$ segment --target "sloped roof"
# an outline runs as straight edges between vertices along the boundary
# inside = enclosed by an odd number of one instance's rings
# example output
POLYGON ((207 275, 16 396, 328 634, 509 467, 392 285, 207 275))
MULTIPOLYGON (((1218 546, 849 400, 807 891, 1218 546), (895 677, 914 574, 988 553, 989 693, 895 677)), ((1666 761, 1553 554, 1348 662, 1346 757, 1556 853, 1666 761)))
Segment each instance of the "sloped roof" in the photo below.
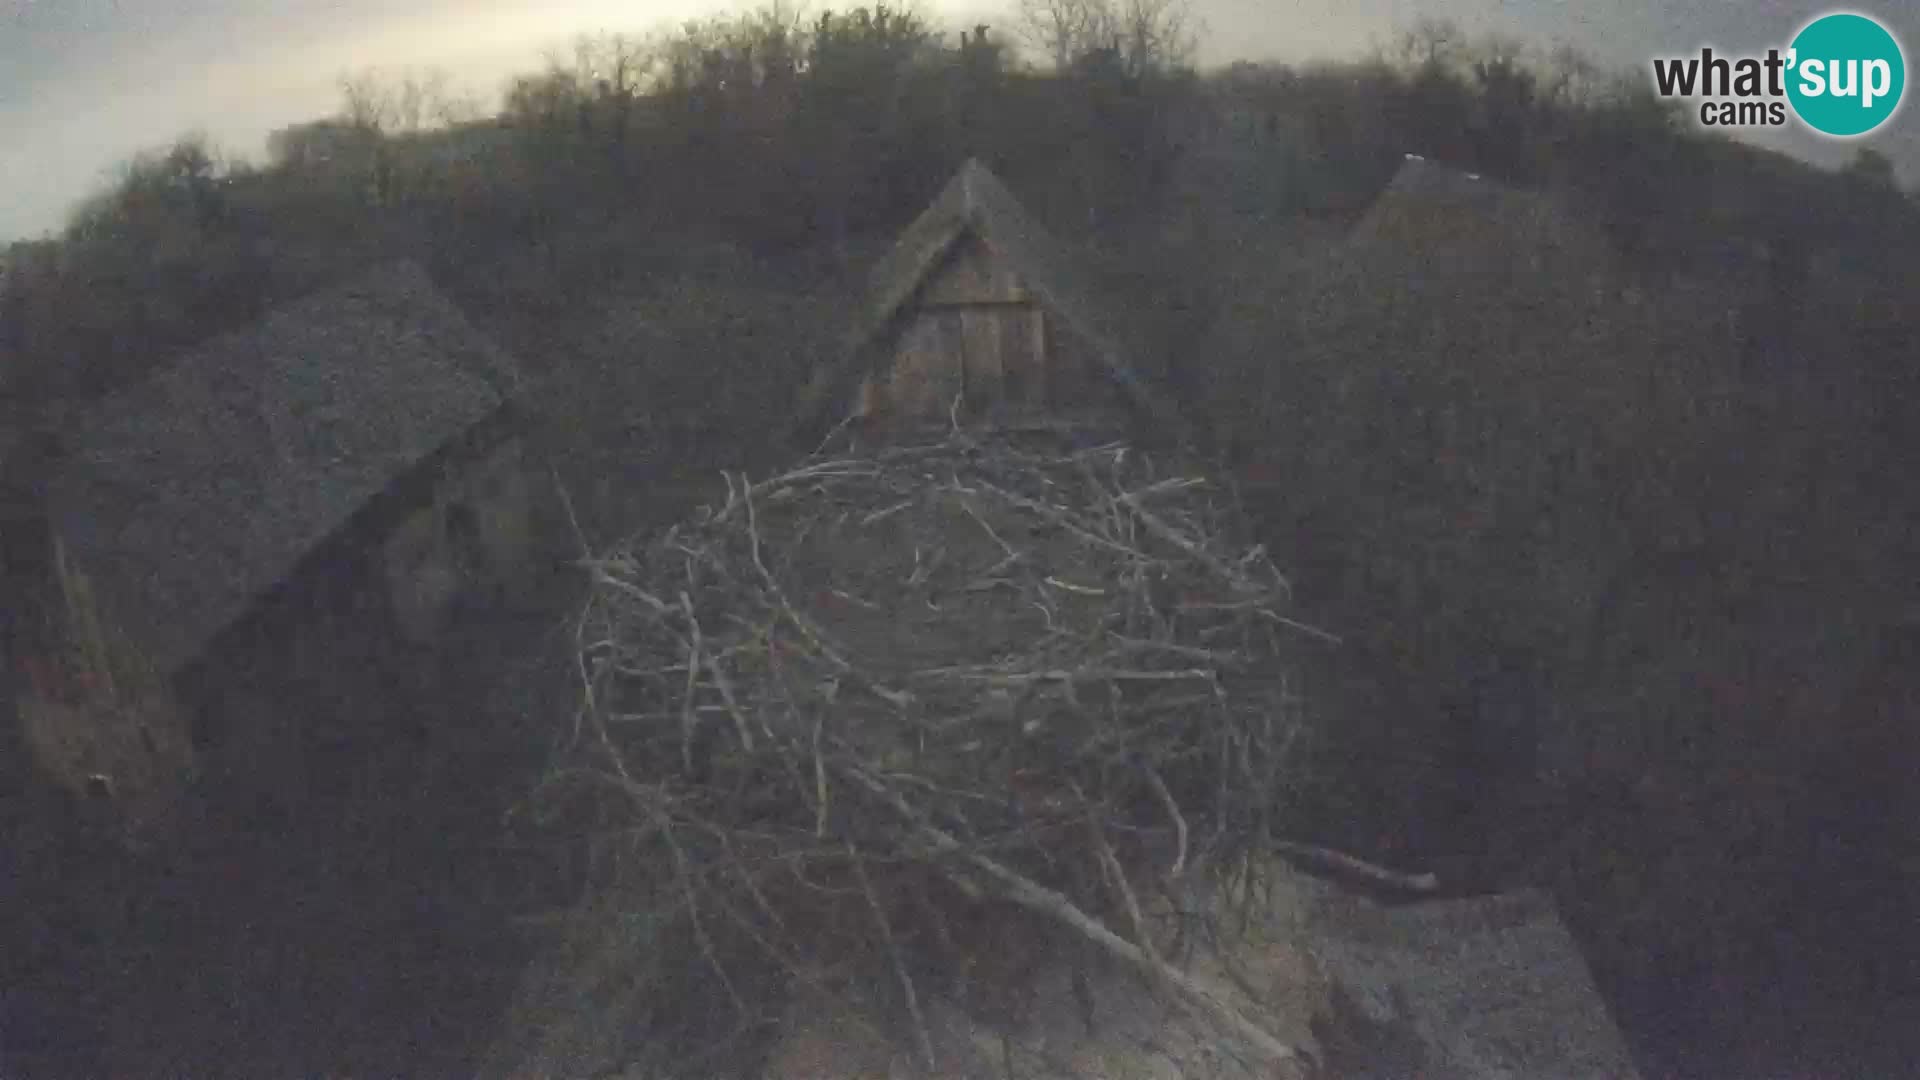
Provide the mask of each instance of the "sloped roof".
POLYGON ((803 410, 803 422, 818 422, 825 411, 839 406, 878 356, 875 349, 900 313, 963 236, 971 234, 1020 274, 1027 287, 1091 347, 1108 374, 1135 405, 1157 422, 1178 428, 1178 415, 1139 375, 1120 342, 1124 335, 1115 319, 1097 303, 1086 272, 1057 240, 1035 221, 1002 182, 977 159, 968 159, 925 211, 907 228, 870 274, 868 291, 838 363, 810 388, 803 410))
POLYGON ((1441 900, 1402 906, 1382 905, 1329 889, 1324 889, 1306 917, 1314 953, 1347 1011, 1348 1038, 1357 1040, 1371 1057, 1398 1043, 1408 1061, 1375 1060, 1380 1076, 1417 1075, 1475 1080, 1551 1076, 1568 1080, 1627 1080, 1638 1075, 1625 1043, 1595 985, 1580 950, 1547 894, 1529 890, 1478 898, 1441 900))
POLYGON ((1572 210, 1548 194, 1515 188, 1477 174, 1464 172, 1409 154, 1403 164, 1347 238, 1349 250, 1389 246, 1424 257, 1445 258, 1468 250, 1477 251, 1492 245, 1523 255, 1544 249, 1570 250, 1583 247, 1597 253, 1602 242, 1593 228, 1578 221, 1572 210))
POLYGON ((80 418, 71 436, 72 455, 51 492, 52 519, 71 556, 89 575, 112 617, 164 672, 184 664, 366 503, 414 465, 498 409, 513 391, 515 365, 439 294, 417 264, 386 264, 346 284, 286 305, 250 328, 219 337, 109 398, 80 418))
MULTIPOLYGON (((1300 334, 1319 351, 1392 349, 1405 365, 1453 371, 1466 378, 1483 377, 1505 363, 1535 373, 1556 370, 1546 360, 1586 355, 1571 346, 1600 350, 1603 338, 1630 347, 1645 318, 1622 295, 1632 281, 1606 232, 1571 196, 1513 187, 1417 158, 1408 158, 1356 227, 1304 279, 1296 299, 1300 334)), ((1554 394, 1611 392, 1615 383, 1563 379, 1554 394)))

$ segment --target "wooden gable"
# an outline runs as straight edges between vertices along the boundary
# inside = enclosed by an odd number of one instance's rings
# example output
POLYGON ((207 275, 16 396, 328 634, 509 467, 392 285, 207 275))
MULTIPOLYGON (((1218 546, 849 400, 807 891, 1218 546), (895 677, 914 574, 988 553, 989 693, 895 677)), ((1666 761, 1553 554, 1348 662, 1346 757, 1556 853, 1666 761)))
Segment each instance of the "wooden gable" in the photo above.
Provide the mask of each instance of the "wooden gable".
POLYGON ((1016 417, 1027 415, 1122 411, 1117 393, 1097 373, 1087 347, 1045 303, 1019 268, 971 231, 961 234, 898 314, 879 363, 860 388, 854 411, 880 426, 911 426, 950 419, 957 400, 961 418, 1016 417))
POLYGON ((1124 345, 1126 324, 1100 303, 1087 269, 1025 212, 1011 193, 979 161, 970 159, 876 265, 844 348, 817 368, 802 396, 787 442, 812 446, 842 427, 882 435, 961 421, 997 426, 1068 428, 1182 444, 1190 439, 1184 419, 1133 368, 1124 345))

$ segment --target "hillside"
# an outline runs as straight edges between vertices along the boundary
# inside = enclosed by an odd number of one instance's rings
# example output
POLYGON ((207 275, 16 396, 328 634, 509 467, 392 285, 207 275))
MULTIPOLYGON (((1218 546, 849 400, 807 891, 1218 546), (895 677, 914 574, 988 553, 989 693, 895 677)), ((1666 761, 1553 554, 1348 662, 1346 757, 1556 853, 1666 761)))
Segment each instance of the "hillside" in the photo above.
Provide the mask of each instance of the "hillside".
MULTIPOLYGON (((409 1051, 403 1029, 463 995, 499 1007, 517 970, 511 919, 556 902, 566 877, 498 837, 494 824, 545 763, 543 739, 578 706, 566 638, 585 585, 576 561, 726 497, 722 469, 767 476, 802 451, 775 442, 815 365, 841 349, 868 270, 962 159, 978 155, 1086 260, 1144 360, 1191 417, 1210 467, 1232 481, 1304 613, 1346 640, 1300 675, 1331 739, 1293 832, 1410 870, 1434 869, 1465 893, 1526 886, 1553 893, 1647 1075, 1897 1075, 1916 1025, 1900 980, 1914 954, 1912 821, 1914 566, 1920 507, 1904 478, 1915 454, 1920 212, 1870 167, 1834 174, 1693 132, 1632 89, 1579 89, 1550 68, 1247 65, 1205 77, 1096 50, 1059 75, 1019 70, 981 39, 957 47, 867 12, 811 67, 757 68, 780 35, 749 19, 680 43, 706 58, 656 85, 601 86, 567 68, 528 75, 497 118, 438 132, 332 122, 306 134, 341 141, 252 168, 225 168, 190 140, 146 158, 81 210, 58 242, 11 251, 0 286, 0 494, 8 697, 20 684, 51 561, 32 539, 72 415, 200 342, 382 260, 405 255, 525 366, 531 444, 556 493, 541 519, 546 591, 537 610, 472 631, 464 650, 379 702, 442 734, 421 751, 367 729, 353 776, 380 812, 346 827, 312 821, 306 850, 221 823, 179 877, 49 833, 14 845, 42 870, 18 979, 71 977, 9 1017, 55 1015, 69 1035, 33 1049, 84 1073, 139 1060, 372 1070, 409 1051), (379 1006, 347 1002, 354 964, 303 954, 307 932, 394 945, 379 1006), (249 1035, 196 1049, 190 1012, 311 974, 293 998, 243 1010, 249 1035), (463 880, 541 881, 533 896, 460 904, 463 880), (198 959, 200 980, 155 1015, 153 989, 198 959), (341 1050, 369 1010, 390 1010, 393 1029, 341 1050), (431 857, 439 833, 458 834, 473 859, 431 857), (173 953, 141 942, 154 925, 183 934, 173 953), (275 1023, 305 1008, 307 1028, 278 1038, 275 1023), (222 974, 265 940, 285 948, 222 974), (1455 179, 1405 172, 1410 153, 1455 179)), ((478 1004, 417 1059, 455 1072, 472 1065, 491 1032, 478 1004)), ((8 777, 10 829, 72 813, 21 775, 8 777)))

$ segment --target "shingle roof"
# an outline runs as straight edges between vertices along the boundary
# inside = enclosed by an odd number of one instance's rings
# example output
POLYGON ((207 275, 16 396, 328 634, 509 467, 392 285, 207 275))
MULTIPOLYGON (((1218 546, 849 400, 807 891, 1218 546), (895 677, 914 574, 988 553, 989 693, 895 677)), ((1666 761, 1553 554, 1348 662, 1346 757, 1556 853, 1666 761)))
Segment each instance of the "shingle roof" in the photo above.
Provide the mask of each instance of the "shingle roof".
POLYGON ((1407 155, 1400 169, 1348 236, 1349 250, 1391 245, 1402 252, 1445 260, 1448 256, 1495 246, 1532 250, 1546 248, 1569 249, 1577 246, 1599 250, 1595 230, 1578 222, 1572 210, 1548 194, 1512 187, 1477 174, 1462 172, 1414 155, 1407 155))
POLYGON ((1551 1077, 1567 1080, 1627 1080, 1638 1075, 1626 1045, 1593 981, 1578 946, 1563 925, 1551 897, 1535 891, 1389 907, 1326 890, 1307 918, 1314 954, 1363 1029, 1373 1031, 1375 1047, 1386 1042, 1378 1033, 1393 1031, 1417 1046, 1421 1074, 1468 1079, 1551 1077))
POLYGON ((1001 181, 977 159, 969 159, 922 214, 910 225, 870 275, 867 297, 858 313, 840 361, 812 386, 803 407, 803 423, 821 421, 823 413, 844 401, 868 365, 880 361, 874 346, 885 338, 896 317, 962 236, 970 233, 1017 271, 1046 307, 1089 344, 1111 377, 1135 405, 1157 422, 1177 427, 1180 419, 1134 369, 1120 340, 1124 335, 1115 319, 1097 303, 1086 272, 1057 240, 1034 220, 1001 181))
POLYGON ((75 563, 89 574, 111 616, 164 672, 180 667, 365 504, 411 467, 498 409, 513 391, 515 365, 434 289, 421 267, 405 262, 384 265, 346 284, 279 308, 251 328, 221 336, 107 399, 81 419, 71 437, 72 455, 52 491, 52 519, 75 563))

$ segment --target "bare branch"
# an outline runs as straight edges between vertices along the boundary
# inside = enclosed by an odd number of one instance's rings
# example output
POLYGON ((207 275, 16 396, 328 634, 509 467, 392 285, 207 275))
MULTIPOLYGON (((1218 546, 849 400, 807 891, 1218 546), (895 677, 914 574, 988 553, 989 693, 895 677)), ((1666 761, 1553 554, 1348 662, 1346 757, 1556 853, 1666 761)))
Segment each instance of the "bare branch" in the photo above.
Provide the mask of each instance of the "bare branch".
MULTIPOLYGON (((941 939, 956 981, 976 978, 976 960, 1003 944, 969 929, 978 904, 1024 907, 1044 933, 1085 938, 1149 974, 1188 1006, 1273 1058, 1293 1054, 1217 988, 1183 977, 1161 958, 1142 883, 1213 876, 1264 838, 1294 762, 1292 696, 1281 678, 1277 618, 1289 595, 1263 548, 1245 543, 1231 503, 1187 471, 1119 445, 1064 449, 957 430, 936 443, 814 459, 757 483, 727 474, 724 504, 587 561, 594 592, 574 629, 582 714, 541 797, 549 806, 570 793, 589 800, 589 834, 614 848, 609 901, 649 911, 672 935, 675 963, 713 969, 711 1001, 686 1007, 754 1012, 764 982, 746 977, 754 956, 814 985, 876 978, 900 985, 920 1059, 931 1056, 915 943, 941 939), (1170 834, 1178 851, 1149 859, 1132 838, 1170 834), (952 884, 910 906, 886 900, 927 881, 952 884), (1087 912, 1115 911, 1117 934, 1087 912), (1042 888, 1032 866, 1060 872, 1042 888), (846 918, 863 897, 872 918, 846 918)), ((1018 994, 1031 969, 996 972, 995 997, 1018 994)))

